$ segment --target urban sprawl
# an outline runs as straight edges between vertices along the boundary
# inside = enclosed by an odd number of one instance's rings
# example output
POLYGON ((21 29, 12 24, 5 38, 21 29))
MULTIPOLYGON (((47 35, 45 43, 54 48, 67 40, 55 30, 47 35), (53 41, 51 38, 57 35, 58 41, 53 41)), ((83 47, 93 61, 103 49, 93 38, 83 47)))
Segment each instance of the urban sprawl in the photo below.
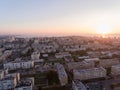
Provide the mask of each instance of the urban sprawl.
POLYGON ((99 36, 74 36, 54 37, 50 37, 28 38, 24 38, 13 36, 0 36, 0 90, 120 90, 120 37, 113 37, 107 36, 109 37, 104 37, 97 35, 99 36))

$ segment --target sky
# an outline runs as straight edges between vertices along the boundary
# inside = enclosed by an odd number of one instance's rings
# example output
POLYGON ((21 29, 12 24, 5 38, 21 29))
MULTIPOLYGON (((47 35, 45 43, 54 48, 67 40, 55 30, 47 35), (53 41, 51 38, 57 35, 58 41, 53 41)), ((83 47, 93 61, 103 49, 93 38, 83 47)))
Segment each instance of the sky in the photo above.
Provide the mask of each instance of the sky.
POLYGON ((71 35, 75 35, 85 33, 120 33, 120 0, 0 0, 0 34, 14 34, 39 35, 66 35, 70 34, 71 35))

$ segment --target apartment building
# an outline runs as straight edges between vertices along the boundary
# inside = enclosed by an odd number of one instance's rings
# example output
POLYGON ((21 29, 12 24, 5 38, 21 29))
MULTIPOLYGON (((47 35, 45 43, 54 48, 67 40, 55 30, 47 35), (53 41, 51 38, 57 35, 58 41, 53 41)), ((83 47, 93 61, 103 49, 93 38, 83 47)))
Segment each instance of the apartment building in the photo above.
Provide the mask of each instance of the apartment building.
POLYGON ((57 71, 59 79, 60 82, 62 86, 67 84, 68 82, 68 77, 64 67, 62 64, 57 63, 56 66, 57 71))
POLYGON ((19 69, 29 69, 34 67, 34 61, 30 60, 26 60, 16 59, 15 61, 4 63, 4 69, 14 70, 19 69))
POLYGON ((75 70, 77 69, 73 70, 73 76, 75 81, 76 79, 83 80, 87 80, 91 79, 100 78, 106 77, 106 70, 102 67, 98 68, 84 69, 80 70, 82 69, 78 70, 75 70))

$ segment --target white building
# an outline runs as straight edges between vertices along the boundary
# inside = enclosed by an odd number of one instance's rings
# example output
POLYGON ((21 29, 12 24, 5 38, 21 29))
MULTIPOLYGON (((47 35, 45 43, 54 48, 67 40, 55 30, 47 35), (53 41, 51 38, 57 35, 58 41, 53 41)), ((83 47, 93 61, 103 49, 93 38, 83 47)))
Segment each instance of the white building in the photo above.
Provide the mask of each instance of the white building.
POLYGON ((8 90, 15 89, 13 88, 17 85, 17 81, 15 77, 6 77, 2 80, 0 80, 0 90, 8 90))
POLYGON ((68 77, 63 65, 58 63, 57 62, 56 67, 57 71, 60 83, 62 84, 60 85, 66 85, 68 82, 68 77))
POLYGON ((87 90, 87 89, 83 83, 79 80, 74 80, 72 83, 72 89, 75 90, 87 90))
POLYGON ((19 75, 20 74, 14 73, 16 74, 11 74, 5 75, 3 79, 0 79, 0 90, 12 90, 10 89, 14 90, 14 88, 17 84, 18 81, 17 81, 19 77, 20 79, 19 75))
POLYGON ((33 90, 34 82, 34 78, 26 78, 22 80, 20 78, 20 74, 19 73, 15 73, 9 74, 6 73, 2 79, 0 79, 0 90, 33 90))
POLYGON ((116 65, 113 65, 111 68, 111 74, 114 75, 120 75, 120 64, 116 65))
POLYGON ((55 56, 57 58, 64 58, 66 56, 70 56, 72 55, 68 52, 59 52, 61 53, 56 53, 55 56))
POLYGON ((89 62, 90 61, 99 62, 101 60, 98 58, 87 58, 89 59, 85 59, 83 60, 89 62))
POLYGON ((48 54, 43 54, 42 56, 44 57, 48 57, 48 54))
POLYGON ((14 70, 19 69, 29 69, 34 67, 34 61, 28 60, 30 61, 17 60, 14 61, 6 63, 4 63, 4 69, 14 70))
POLYGON ((88 56, 81 56, 77 58, 80 59, 84 59, 82 60, 87 59, 91 57, 88 56))
POLYGON ((72 52, 79 51, 83 51, 87 49, 85 48, 81 48, 78 46, 79 47, 74 47, 74 46, 70 48, 65 48, 65 51, 72 52))
POLYGON ((34 60, 39 60, 40 56, 40 52, 33 52, 31 56, 31 59, 34 60))
POLYGON ((78 70, 73 70, 73 75, 75 81, 77 79, 82 80, 87 80, 91 79, 100 78, 106 77, 106 70, 103 68, 101 67, 99 68, 85 69, 80 70, 82 69, 78 70))

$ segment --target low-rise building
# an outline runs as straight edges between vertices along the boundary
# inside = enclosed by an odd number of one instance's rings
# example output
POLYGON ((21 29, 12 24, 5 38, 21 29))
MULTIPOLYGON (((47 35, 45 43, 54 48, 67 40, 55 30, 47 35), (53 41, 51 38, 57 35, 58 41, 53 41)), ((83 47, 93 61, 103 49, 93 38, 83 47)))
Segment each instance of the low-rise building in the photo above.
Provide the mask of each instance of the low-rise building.
POLYGON ((82 59, 82 60, 91 58, 88 56, 81 56, 79 57, 78 58, 78 59, 82 59))
POLYGON ((101 60, 98 58, 87 58, 89 59, 85 59, 83 60, 89 62, 90 61, 99 62, 101 60))
POLYGON ((48 57, 48 54, 43 54, 42 56, 44 57, 48 57))
POLYGON ((70 56, 72 55, 68 52, 58 52, 60 53, 56 53, 55 56, 57 58, 64 58, 66 56, 70 56))

